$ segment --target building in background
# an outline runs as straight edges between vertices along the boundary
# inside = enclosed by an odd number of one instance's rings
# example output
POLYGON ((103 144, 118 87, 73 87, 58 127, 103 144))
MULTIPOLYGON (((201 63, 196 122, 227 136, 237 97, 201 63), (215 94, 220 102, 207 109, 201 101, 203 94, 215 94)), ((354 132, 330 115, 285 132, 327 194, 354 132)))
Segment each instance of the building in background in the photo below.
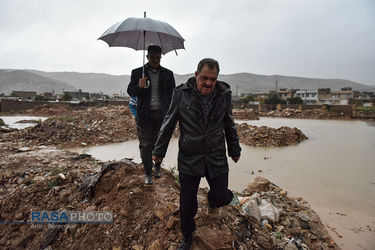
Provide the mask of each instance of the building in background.
POLYGON ((36 97, 37 93, 32 91, 12 91, 11 96, 13 96, 21 98, 23 100, 29 100, 31 101, 35 100, 35 95, 36 97))

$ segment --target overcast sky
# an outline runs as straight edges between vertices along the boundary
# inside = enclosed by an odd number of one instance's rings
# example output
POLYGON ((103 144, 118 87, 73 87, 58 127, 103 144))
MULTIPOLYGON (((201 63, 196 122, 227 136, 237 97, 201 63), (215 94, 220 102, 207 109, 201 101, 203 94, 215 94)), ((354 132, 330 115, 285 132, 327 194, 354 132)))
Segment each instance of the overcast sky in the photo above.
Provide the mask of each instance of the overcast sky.
POLYGON ((132 69, 142 65, 142 52, 127 48, 109 48, 107 44, 97 38, 112 25, 129 17, 142 17, 145 10, 148 17, 169 23, 185 38, 185 50, 178 50, 178 57, 173 51, 162 57, 162 65, 179 74, 193 73, 199 60, 205 57, 211 57, 218 60, 223 74, 246 72, 263 75, 278 75, 351 80, 362 84, 375 85, 375 0, 236 0, 232 1, 176 0, 142 1, 106 0, 0 0, 0 69, 34 69, 44 71, 68 71, 106 73, 117 75, 130 74, 132 69))

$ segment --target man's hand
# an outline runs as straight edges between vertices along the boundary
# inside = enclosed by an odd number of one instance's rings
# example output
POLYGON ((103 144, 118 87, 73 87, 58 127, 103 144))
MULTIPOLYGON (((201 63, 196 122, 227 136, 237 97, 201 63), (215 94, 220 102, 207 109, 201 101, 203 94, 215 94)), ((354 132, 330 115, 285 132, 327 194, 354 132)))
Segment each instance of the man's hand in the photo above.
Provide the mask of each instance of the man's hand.
POLYGON ((147 77, 143 78, 140 78, 139 80, 139 84, 140 88, 145 88, 147 84, 147 77))
POLYGON ((240 158, 241 157, 231 157, 234 162, 237 163, 240 158))
POLYGON ((152 158, 155 164, 159 163, 160 161, 160 163, 164 160, 162 159, 164 158, 153 155, 152 158))

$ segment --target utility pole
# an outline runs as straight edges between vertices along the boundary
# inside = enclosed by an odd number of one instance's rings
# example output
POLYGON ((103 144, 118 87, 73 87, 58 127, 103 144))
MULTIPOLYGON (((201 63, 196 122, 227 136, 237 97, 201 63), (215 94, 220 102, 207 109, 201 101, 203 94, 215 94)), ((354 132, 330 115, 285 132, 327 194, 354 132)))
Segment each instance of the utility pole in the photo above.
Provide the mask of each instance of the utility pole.
POLYGON ((236 100, 238 100, 238 84, 236 87, 236 100))
POLYGON ((277 87, 278 83, 276 78, 276 87, 275 91, 277 94, 277 87))

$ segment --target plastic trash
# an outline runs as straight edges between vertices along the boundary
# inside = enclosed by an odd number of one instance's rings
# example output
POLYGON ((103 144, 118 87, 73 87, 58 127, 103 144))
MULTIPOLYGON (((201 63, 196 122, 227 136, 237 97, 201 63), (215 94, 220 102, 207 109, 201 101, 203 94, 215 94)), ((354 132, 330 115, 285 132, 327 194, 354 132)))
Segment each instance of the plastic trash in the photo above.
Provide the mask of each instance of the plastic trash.
POLYGON ((279 221, 280 215, 280 210, 275 207, 271 204, 265 200, 262 199, 259 203, 258 205, 260 212, 262 221, 263 220, 267 220, 272 224, 279 221))
POLYGON ((242 211, 253 216, 254 217, 259 221, 261 221, 261 214, 256 200, 251 200, 245 204, 242 208, 242 211))
POLYGON ((231 202, 230 201, 230 205, 239 206, 242 204, 240 202, 237 194, 233 192, 233 198, 231 202))

